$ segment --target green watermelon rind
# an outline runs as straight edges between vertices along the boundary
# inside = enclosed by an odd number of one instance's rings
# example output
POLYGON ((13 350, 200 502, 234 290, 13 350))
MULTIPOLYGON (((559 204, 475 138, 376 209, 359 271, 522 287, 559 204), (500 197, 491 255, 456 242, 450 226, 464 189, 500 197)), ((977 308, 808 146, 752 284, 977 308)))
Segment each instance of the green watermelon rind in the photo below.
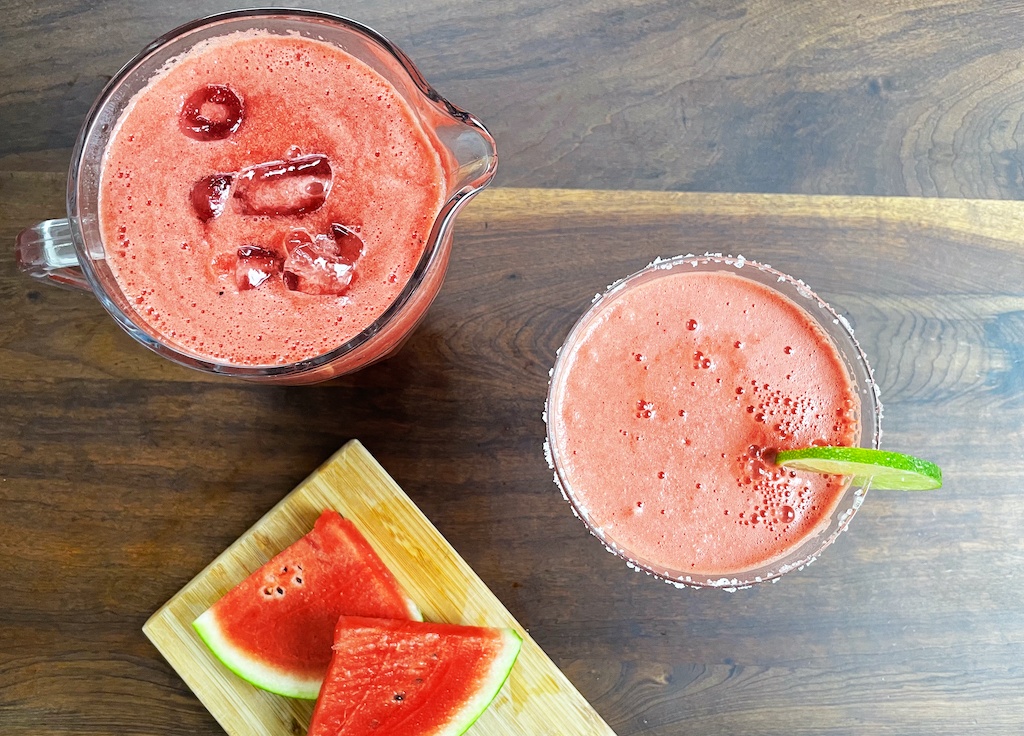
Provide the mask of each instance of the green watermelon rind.
MULTIPOLYGON (((253 656, 226 636, 217 617, 218 601, 192 622, 193 628, 215 657, 234 674, 258 688, 287 697, 314 701, 318 696, 323 682, 322 678, 302 677, 285 668, 268 665, 263 659, 253 656)), ((380 558, 376 550, 351 522, 347 521, 336 512, 326 509, 318 519, 312 530, 255 571, 253 575, 278 560, 301 542, 310 538, 323 525, 328 529, 336 527, 335 519, 342 527, 335 529, 349 545, 354 544, 357 556, 368 569, 370 576, 391 583, 401 600, 401 606, 411 621, 423 622, 422 613, 416 603, 405 591, 380 558)), ((244 585, 252 575, 238 584, 244 585)))
POLYGON ((446 726, 435 732, 430 736, 462 736, 480 717, 491 705, 508 679, 520 653, 523 639, 514 629, 501 629, 502 644, 500 652, 491 663, 490 670, 476 690, 474 696, 467 700, 455 714, 446 726))
POLYGON ((239 648, 231 644, 222 633, 211 608, 198 617, 192 625, 199 636, 218 660, 239 677, 256 687, 286 697, 307 700, 316 700, 322 684, 321 678, 300 678, 276 668, 269 667, 259 660, 245 655, 239 648))

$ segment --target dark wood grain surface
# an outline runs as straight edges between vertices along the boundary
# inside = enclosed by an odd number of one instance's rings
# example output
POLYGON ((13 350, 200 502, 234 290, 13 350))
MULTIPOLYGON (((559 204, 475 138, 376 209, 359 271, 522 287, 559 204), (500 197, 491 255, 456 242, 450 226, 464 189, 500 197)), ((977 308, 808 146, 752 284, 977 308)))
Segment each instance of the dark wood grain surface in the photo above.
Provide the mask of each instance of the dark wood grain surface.
MULTIPOLYGON (((1017 36, 1024 13, 1021 3, 517 2, 509 4, 359 2, 334 9, 374 25, 406 49, 440 90, 490 124, 502 154, 499 185, 471 204, 459 221, 449 278, 428 318, 398 357, 349 377, 307 388, 263 387, 218 380, 178 368, 134 344, 89 295, 50 288, 16 273, 11 246, 0 250, 0 571, 0 734, 15 736, 62 734, 218 734, 217 725, 142 635, 141 626, 152 612, 346 440, 360 438, 620 735, 642 734, 1019 734, 1024 728, 1024 542, 1024 285, 1024 210, 1016 203, 975 199, 1024 197, 1018 141, 1024 73, 1017 36), (817 563, 774 584, 738 592, 677 590, 630 571, 589 536, 558 495, 543 458, 541 410, 554 351, 595 292, 659 255, 708 251, 740 252, 803 278, 849 318, 874 365, 885 406, 883 445, 935 459, 946 471, 946 487, 932 494, 871 493, 850 529, 817 563), (643 192, 661 189, 790 192, 792 196, 643 192), (808 196, 804 194, 936 195, 966 199, 808 196)), ((61 213, 69 148, 88 105, 111 73, 146 41, 198 13, 194 3, 6 2, 0 12, 0 242, 11 244, 21 226, 61 213)))
MULTIPOLYGON (((1024 156, 1021 152, 1024 75, 1019 42, 1024 6, 1016 0, 850 0, 650 0, 514 0, 507 2, 356 0, 342 4, 309 0, 301 5, 348 15, 379 30, 408 52, 441 93, 478 116, 493 130, 503 157, 497 183, 514 186, 932 196, 1024 199, 1024 156)), ((228 0, 147 2, 143 0, 2 0, 0 18, 0 167, 64 169, 84 114, 109 77, 150 40, 201 13, 240 7, 228 0)))

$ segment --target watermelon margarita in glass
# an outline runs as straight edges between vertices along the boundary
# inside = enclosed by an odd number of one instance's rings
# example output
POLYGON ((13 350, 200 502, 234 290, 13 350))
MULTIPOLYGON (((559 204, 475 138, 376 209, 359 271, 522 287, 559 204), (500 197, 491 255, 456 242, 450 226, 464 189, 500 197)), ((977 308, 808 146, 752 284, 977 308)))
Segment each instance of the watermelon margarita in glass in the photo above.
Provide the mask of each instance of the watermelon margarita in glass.
POLYGON ((742 258, 707 256, 661 260, 616 284, 596 300, 571 331, 553 369, 546 410, 549 455, 556 481, 577 514, 603 543, 632 566, 679 585, 737 587, 774 578, 811 560, 845 528, 867 490, 842 477, 783 470, 772 462, 777 450, 820 445, 878 447, 880 407, 870 369, 847 323, 800 281, 742 258))

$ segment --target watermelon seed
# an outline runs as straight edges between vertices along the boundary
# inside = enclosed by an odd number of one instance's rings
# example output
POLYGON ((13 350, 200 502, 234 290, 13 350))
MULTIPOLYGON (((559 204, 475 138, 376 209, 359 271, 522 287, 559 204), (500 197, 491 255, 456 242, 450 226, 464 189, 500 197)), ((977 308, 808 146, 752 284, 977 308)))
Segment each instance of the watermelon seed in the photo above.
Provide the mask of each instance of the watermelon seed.
POLYGON ((283 588, 279 587, 277 587, 276 590, 279 595, 284 595, 285 590, 284 592, 283 588))
POLYGON ((405 697, 405 693, 404 692, 400 692, 395 694, 393 699, 398 702, 403 701, 405 697))
POLYGON ((297 584, 302 584, 303 581, 301 577, 297 577, 296 576, 295 581, 297 584))

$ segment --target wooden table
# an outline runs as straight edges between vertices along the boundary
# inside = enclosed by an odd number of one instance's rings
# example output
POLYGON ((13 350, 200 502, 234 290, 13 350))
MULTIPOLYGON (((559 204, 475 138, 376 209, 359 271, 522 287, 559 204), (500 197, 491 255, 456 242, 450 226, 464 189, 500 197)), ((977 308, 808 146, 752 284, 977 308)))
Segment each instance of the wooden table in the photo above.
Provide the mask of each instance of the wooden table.
MULTIPOLYGON (((443 92, 490 124, 502 155, 498 185, 475 200, 459 219, 449 279, 425 322, 399 356, 355 375, 307 388, 262 387, 213 379, 176 367, 131 342, 89 295, 48 288, 16 273, 11 247, 0 249, 0 564, 8 578, 0 598, 0 734, 218 734, 218 726, 141 633, 148 616, 346 440, 360 438, 620 736, 635 734, 1019 734, 1024 727, 1023 504, 1016 498, 1024 476, 1024 219, 1016 200, 1024 195, 1017 142, 1024 74, 1016 37, 1024 10, 1012 3, 725 3, 517 2, 500 10, 478 5, 358 3, 344 9, 402 44, 443 92), (558 495, 543 457, 541 411, 554 352, 593 293, 659 255, 710 251, 741 253, 803 278, 849 318, 874 366, 885 406, 883 446, 932 458, 946 470, 945 488, 930 495, 872 492, 847 533, 813 565, 772 584, 737 592, 677 590, 630 571, 589 536, 558 495)), ((0 17, 0 240, 10 244, 21 226, 61 213, 68 149, 88 104, 117 66, 149 39, 193 15, 193 5, 10 2, 0 17)))

